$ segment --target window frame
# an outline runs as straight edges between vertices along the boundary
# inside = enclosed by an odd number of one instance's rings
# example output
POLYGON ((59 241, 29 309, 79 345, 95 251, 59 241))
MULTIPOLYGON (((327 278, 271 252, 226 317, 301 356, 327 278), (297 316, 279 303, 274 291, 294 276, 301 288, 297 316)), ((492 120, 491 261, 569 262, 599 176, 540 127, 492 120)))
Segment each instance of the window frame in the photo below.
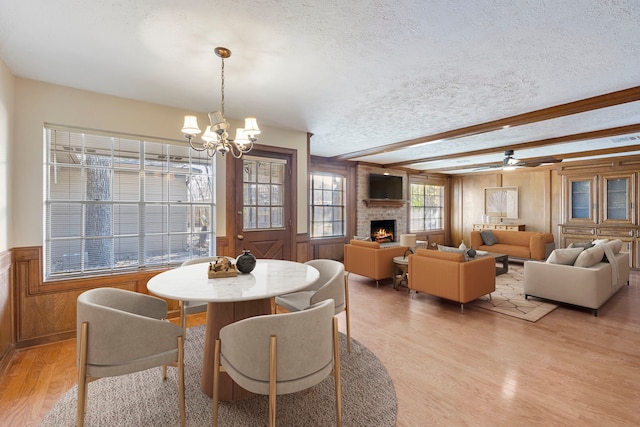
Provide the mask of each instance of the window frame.
POLYGON ((176 141, 105 131, 98 131, 65 126, 45 125, 44 130, 45 163, 43 253, 43 274, 45 281, 134 271, 150 267, 154 268, 180 264, 186 259, 215 255, 216 173, 215 160, 176 141), (105 212, 107 226, 97 231, 89 231, 87 218, 94 207, 105 212), (108 180, 103 196, 91 199, 90 175, 100 175, 103 183, 108 180), (56 188, 59 175, 70 189, 56 188), (92 251, 91 241, 102 242, 102 249, 92 251))
MULTIPOLYGON (((312 170, 309 173, 309 184, 308 188, 309 194, 309 235, 311 240, 345 238, 347 235, 347 177, 345 174, 328 171, 312 170), (321 177, 325 179, 329 178, 333 180, 337 178, 340 180, 341 188, 338 190, 341 194, 341 203, 337 204, 333 203, 335 197, 331 197, 330 203, 325 204, 324 192, 335 192, 335 190, 326 188, 318 189, 314 188, 315 178, 320 179, 321 177), (324 234, 317 236, 315 233, 315 227, 317 223, 325 224, 330 223, 336 223, 341 222, 341 233, 328 235, 324 234), (315 208, 322 206, 323 213, 327 207, 334 211, 339 210, 341 219, 332 221, 325 218, 320 221, 315 221, 315 208), (323 191, 322 204, 316 204, 315 191, 323 191)), ((324 231, 324 225, 322 228, 324 231)))
POLYGON ((410 177, 408 190, 409 194, 408 213, 408 228, 410 233, 428 233, 438 231, 444 231, 446 227, 447 188, 446 183, 442 180, 432 179, 428 178, 410 177), (439 196, 440 200, 439 206, 430 206, 426 205, 427 197, 425 196, 423 205, 414 205, 413 189, 413 185, 419 185, 425 187, 440 187, 440 192, 439 196), (439 212, 439 227, 435 228, 425 228, 427 224, 432 217, 427 218, 426 211, 429 209, 437 209, 439 212), (421 228, 414 228, 414 208, 425 210, 425 214, 420 220, 425 227, 421 228))

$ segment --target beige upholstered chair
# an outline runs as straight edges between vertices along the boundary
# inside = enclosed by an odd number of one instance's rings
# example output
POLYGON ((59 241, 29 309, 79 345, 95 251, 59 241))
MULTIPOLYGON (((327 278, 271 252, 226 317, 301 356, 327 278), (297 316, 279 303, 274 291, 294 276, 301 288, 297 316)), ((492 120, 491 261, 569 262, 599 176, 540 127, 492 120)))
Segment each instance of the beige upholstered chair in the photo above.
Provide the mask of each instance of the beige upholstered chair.
POLYGON ((276 408, 276 395, 294 393, 311 387, 321 382, 329 375, 333 374, 335 381, 337 426, 342 425, 340 369, 340 354, 338 340, 338 324, 334 314, 334 301, 326 300, 306 310, 292 313, 257 316, 245 319, 223 327, 215 344, 213 390, 213 427, 217 426, 218 418, 218 388, 220 372, 227 372, 233 381, 250 392, 269 396, 269 426, 275 426, 276 408))
POLYGON ((345 310, 346 319, 347 339, 348 350, 350 353, 350 317, 349 306, 348 283, 343 264, 337 261, 328 259, 318 259, 309 261, 304 264, 314 266, 320 273, 318 280, 308 287, 300 291, 293 293, 280 296, 275 298, 276 307, 280 306, 292 312, 304 310, 312 305, 330 298, 334 300, 335 306, 335 316, 345 310))
MULTIPOLYGON (((206 312, 208 303, 200 301, 179 301, 180 313, 180 325, 183 329, 184 333, 184 337, 186 338, 186 315, 198 313, 202 312, 206 312)), ((183 266, 202 263, 209 263, 215 260, 218 256, 213 256, 207 257, 198 258, 187 260, 182 263, 182 267, 183 266)))
POLYGON ((77 421, 78 426, 83 426, 87 400, 87 387, 89 382, 98 378, 122 375, 144 370, 162 365, 162 376, 166 379, 166 365, 177 366, 179 391, 178 395, 181 425, 185 426, 186 416, 185 407, 183 338, 181 327, 164 320, 167 315, 167 303, 160 298, 115 288, 97 288, 82 293, 77 300, 77 340, 78 388, 77 421))

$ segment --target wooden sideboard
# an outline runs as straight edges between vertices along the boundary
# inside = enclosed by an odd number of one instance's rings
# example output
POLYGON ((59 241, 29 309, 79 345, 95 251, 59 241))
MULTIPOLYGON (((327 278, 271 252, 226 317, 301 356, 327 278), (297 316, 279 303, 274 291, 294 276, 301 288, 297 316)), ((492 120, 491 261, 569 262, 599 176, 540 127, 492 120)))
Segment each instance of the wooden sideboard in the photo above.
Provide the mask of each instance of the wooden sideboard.
POLYGON ((526 225, 524 224, 495 223, 480 223, 478 224, 473 224, 473 230, 497 230, 518 231, 525 231, 526 225))

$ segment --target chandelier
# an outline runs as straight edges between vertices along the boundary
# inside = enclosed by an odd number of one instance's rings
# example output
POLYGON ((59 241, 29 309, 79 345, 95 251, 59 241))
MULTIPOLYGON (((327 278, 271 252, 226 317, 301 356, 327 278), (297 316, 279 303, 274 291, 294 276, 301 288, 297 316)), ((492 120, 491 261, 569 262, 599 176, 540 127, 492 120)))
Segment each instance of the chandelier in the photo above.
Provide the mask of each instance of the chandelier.
POLYGON ((223 47, 216 47, 214 50, 217 56, 221 58, 221 107, 220 111, 214 111, 208 114, 210 122, 205 131, 201 136, 202 142, 201 146, 194 145, 193 139, 201 132, 195 115, 185 115, 182 132, 189 142, 191 148, 197 151, 207 151, 208 156, 212 157, 219 153, 223 156, 230 152, 236 158, 241 158, 243 154, 247 153, 252 149, 254 144, 257 140, 256 136, 260 131, 255 117, 246 117, 244 128, 236 128, 235 139, 230 139, 227 131, 229 124, 226 120, 224 114, 224 102, 225 98, 224 91, 224 59, 231 57, 231 51, 223 47))

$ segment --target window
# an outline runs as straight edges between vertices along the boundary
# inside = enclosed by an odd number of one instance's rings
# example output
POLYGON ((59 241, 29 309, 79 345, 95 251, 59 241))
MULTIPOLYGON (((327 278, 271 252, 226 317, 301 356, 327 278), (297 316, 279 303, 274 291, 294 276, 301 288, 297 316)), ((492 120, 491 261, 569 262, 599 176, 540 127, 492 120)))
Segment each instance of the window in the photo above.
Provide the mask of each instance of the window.
POLYGON ((284 194, 286 161, 279 161, 275 159, 267 159, 244 156, 243 161, 243 230, 255 230, 278 229, 284 228, 284 209, 285 201, 284 194))
POLYGON ((311 238, 332 237, 345 236, 345 178, 339 175, 329 174, 312 173, 310 177, 310 196, 311 204, 310 208, 311 238))
POLYGON ((193 151, 189 147, 126 136, 51 127, 46 129, 47 159, 45 206, 45 279, 74 274, 90 274, 177 263, 193 257, 210 256, 215 252, 214 231, 215 197, 214 190, 215 164, 206 154, 193 151))
POLYGON ((410 231, 414 232, 443 229, 444 201, 444 186, 422 183, 412 182, 410 185, 411 202, 410 209, 410 231))

